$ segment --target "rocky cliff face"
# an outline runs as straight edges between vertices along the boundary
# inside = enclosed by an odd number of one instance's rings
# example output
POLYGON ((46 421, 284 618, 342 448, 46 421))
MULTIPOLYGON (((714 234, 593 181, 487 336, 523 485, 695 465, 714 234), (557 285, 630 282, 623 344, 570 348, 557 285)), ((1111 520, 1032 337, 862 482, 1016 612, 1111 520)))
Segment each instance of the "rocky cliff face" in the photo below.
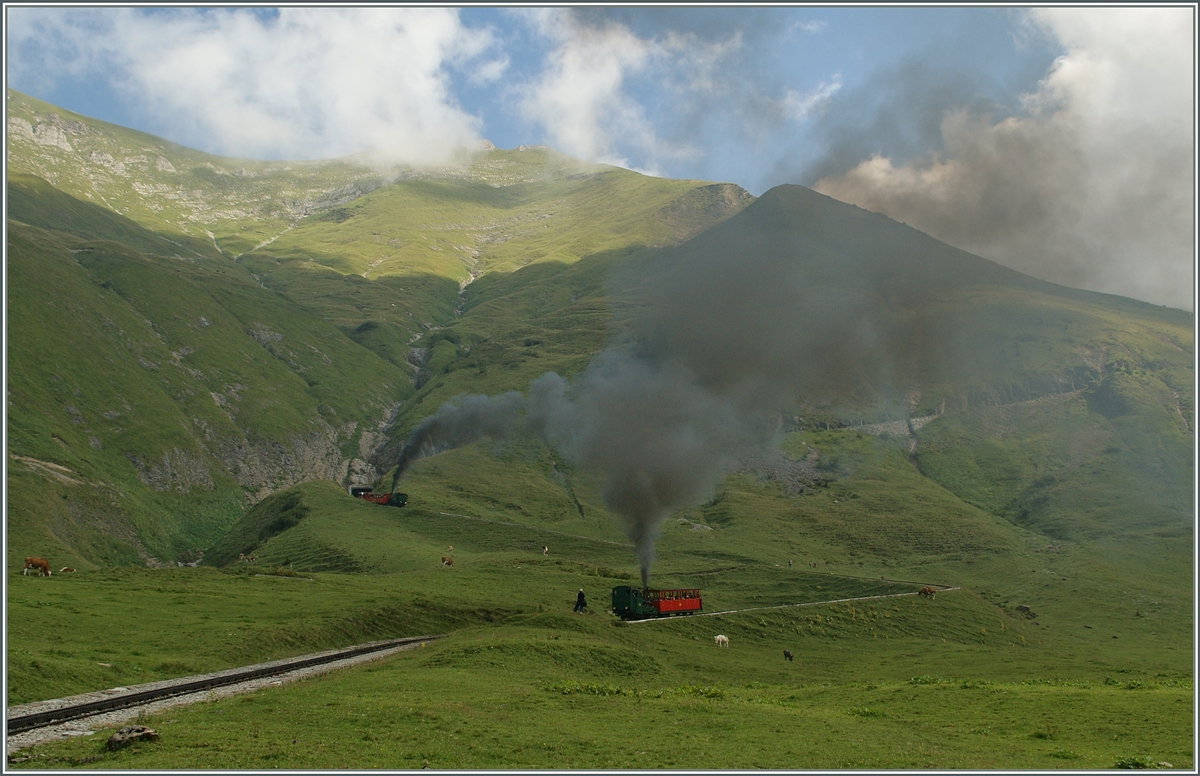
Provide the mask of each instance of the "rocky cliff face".
MULTIPOLYGON (((384 431, 395 417, 399 404, 385 408, 375 429, 360 429, 354 421, 335 427, 320 418, 314 419, 312 432, 291 435, 287 440, 253 440, 244 435, 208 440, 206 446, 220 464, 244 490, 248 505, 253 505, 274 492, 308 480, 327 479, 343 485, 370 483, 379 478, 379 470, 369 461, 390 441, 384 431), (358 455, 347 457, 343 452, 347 442, 356 441, 358 455)), ((151 470, 143 480, 148 484, 167 483, 180 488, 205 487, 202 461, 176 456, 162 466, 151 470)), ((213 487, 209 477, 207 487, 213 487)))
POLYGON ((137 470, 138 477, 142 483, 158 491, 173 491, 184 493, 196 488, 212 491, 214 483, 206 461, 203 457, 176 447, 164 454, 160 460, 147 462, 133 455, 127 455, 137 470))

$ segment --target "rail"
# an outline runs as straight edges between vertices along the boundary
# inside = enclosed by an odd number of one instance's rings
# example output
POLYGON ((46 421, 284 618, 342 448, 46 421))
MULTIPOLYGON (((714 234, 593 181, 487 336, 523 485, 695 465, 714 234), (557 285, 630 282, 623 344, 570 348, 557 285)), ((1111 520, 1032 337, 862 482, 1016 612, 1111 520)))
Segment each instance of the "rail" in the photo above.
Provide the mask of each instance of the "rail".
POLYGON ((132 692, 113 697, 7 718, 7 731, 10 735, 111 711, 145 704, 172 697, 190 694, 228 685, 276 675, 420 642, 430 641, 442 638, 444 634, 428 636, 410 637, 360 645, 317 655, 276 662, 265 665, 215 674, 192 680, 146 690, 132 692))

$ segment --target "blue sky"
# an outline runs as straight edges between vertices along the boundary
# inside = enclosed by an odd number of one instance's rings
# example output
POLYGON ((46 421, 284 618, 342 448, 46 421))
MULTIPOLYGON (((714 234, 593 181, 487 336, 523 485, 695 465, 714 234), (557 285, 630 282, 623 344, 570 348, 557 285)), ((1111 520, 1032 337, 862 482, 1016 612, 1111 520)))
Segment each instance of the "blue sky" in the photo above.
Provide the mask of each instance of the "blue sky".
POLYGON ((774 185, 796 182, 897 218, 965 249, 1046 279, 1192 310, 1194 254, 1194 8, 838 7, 432 7, 145 9, 7 5, 7 86, 76 112, 142 130, 211 153, 258 158, 325 158, 376 149, 404 163, 439 162, 486 138, 502 148, 543 143, 571 155, 656 175, 735 182, 757 195, 774 185))

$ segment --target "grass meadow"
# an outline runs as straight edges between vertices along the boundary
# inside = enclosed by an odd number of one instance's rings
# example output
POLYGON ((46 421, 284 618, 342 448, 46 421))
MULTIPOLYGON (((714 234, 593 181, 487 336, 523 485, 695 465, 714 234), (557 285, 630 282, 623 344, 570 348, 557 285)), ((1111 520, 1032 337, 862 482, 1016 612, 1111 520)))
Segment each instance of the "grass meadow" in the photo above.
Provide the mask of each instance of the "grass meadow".
POLYGON ((785 448, 835 457, 847 473, 837 483, 787 498, 774 483, 746 475, 730 477, 710 503, 668 521, 660 537, 652 584, 702 587, 707 615, 625 624, 606 613, 609 589, 636 577, 632 551, 599 508, 594 486, 580 477, 572 486, 582 510, 561 494, 520 486, 547 464, 535 447, 465 448, 419 462, 405 483, 411 505, 399 510, 355 501, 331 483, 309 482, 266 500, 230 532, 259 538, 256 565, 235 562, 224 568, 116 569, 9 579, 9 704, 184 675, 392 636, 447 634, 423 648, 280 688, 175 709, 140 720, 160 732, 160 741, 109 754, 104 731, 23 751, 10 768, 184 769, 521 768, 718 769, 1098 769, 1122 763, 1193 766, 1192 604, 1174 578, 1189 567, 1186 542, 1162 538, 1160 570, 1135 575, 1117 546, 1073 543, 1049 555, 1037 536, 959 502, 957 517, 904 457, 902 442, 847 432, 805 432, 785 439, 785 448), (896 527, 891 546, 856 541, 892 521, 885 495, 907 504, 929 523, 939 514, 947 528, 924 539, 920 520, 896 527), (491 500, 453 490, 471 470, 491 500), (929 600, 911 594, 925 582, 958 586, 929 600), (589 614, 570 612, 578 588, 588 594, 589 614), (505 471, 517 496, 491 485, 505 471), (713 645, 718 632, 730 637, 728 650, 713 645))
MULTIPOLYGON (((908 597, 621 625, 605 613, 571 614, 572 585, 583 585, 598 604, 610 581, 535 563, 540 556, 513 554, 512 563, 377 576, 318 574, 305 578, 268 578, 195 569, 147 573, 117 581, 98 572, 41 587, 20 605, 46 612, 50 631, 56 610, 110 604, 113 596, 141 599, 140 627, 110 619, 89 639, 55 644, 56 665, 109 662, 107 684, 204 669, 367 638, 442 630, 451 634, 418 650, 282 688, 176 709, 139 720, 160 732, 160 741, 111 754, 102 748, 108 732, 37 747, 12 767, 132 769, 213 768, 817 768, 1104 768, 1131 757, 1191 767, 1192 685, 1186 671, 1153 672, 1133 655, 1124 668, 1117 652, 1100 671, 1089 658, 1064 659, 1059 642, 1036 639, 1031 629, 966 591, 943 592, 933 601, 908 597), (190 589, 196 606, 171 608, 169 600, 190 589), (716 631, 729 635, 731 648, 718 650, 711 640, 716 631), (242 616, 216 603, 237 598, 242 616), (796 655, 793 663, 782 659, 785 646, 796 655)), ((99 679, 79 668, 75 681, 99 679)), ((26 633, 9 637, 35 645, 26 633)))

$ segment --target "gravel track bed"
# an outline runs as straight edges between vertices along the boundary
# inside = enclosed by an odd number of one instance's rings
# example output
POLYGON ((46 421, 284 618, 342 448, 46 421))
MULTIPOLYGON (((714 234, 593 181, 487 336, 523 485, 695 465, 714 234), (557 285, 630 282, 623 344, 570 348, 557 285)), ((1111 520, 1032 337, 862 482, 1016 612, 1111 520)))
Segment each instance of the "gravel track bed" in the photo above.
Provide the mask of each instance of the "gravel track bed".
MULTIPOLYGON (((174 707, 209 701, 254 691, 269 686, 279 686, 313 676, 383 658, 400 651, 422 647, 425 642, 414 642, 395 647, 296 670, 151 702, 142 705, 115 710, 6 736, 6 754, 10 755, 20 750, 43 743, 83 735, 93 735, 97 730, 118 727, 137 719, 140 715, 157 713, 174 707)), ((74 696, 8 707, 6 717, 11 718, 148 690, 164 688, 202 679, 221 677, 254 668, 268 668, 300 659, 332 654, 341 650, 330 650, 316 653, 206 674, 97 691, 74 696)))

